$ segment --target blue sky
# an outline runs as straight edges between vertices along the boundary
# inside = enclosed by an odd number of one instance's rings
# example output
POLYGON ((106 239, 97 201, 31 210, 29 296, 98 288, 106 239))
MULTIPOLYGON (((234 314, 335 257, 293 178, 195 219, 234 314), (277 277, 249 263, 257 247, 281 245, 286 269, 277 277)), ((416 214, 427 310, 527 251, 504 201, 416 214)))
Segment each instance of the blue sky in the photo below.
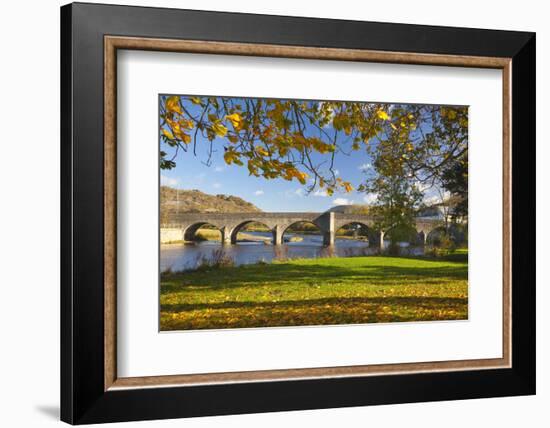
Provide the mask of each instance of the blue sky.
MULTIPOLYGON (((319 212, 327 210, 333 206, 353 203, 358 204, 364 204, 372 200, 372 196, 364 193, 353 192, 349 193, 336 193, 331 196, 319 189, 308 194, 305 186, 296 181, 287 181, 283 179, 266 180, 265 178, 250 176, 246 167, 242 167, 235 165, 226 165, 223 159, 223 150, 220 144, 217 152, 213 154, 211 166, 206 166, 203 162, 207 156, 206 151, 198 152, 196 156, 191 152, 179 152, 174 170, 161 170, 161 184, 187 190, 196 189, 209 194, 224 194, 238 196, 252 203, 264 211, 282 212, 287 211, 310 211, 319 212)), ((340 177, 353 183, 361 183, 365 169, 371 168, 370 157, 364 152, 354 152, 351 157, 341 153, 336 154, 335 167, 340 177)), ((202 144, 204 149, 207 144, 202 144)))

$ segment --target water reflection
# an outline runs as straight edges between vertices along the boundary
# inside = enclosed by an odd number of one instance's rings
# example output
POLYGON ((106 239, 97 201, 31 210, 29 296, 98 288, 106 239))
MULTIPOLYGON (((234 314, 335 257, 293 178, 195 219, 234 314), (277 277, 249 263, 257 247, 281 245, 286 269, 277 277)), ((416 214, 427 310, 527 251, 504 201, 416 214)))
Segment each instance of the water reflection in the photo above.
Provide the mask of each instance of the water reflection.
MULTIPOLYGON (((336 238, 334 247, 324 247, 321 235, 311 235, 286 233, 285 237, 291 241, 277 246, 262 242, 240 242, 235 245, 227 245, 223 247, 225 254, 233 259, 236 265, 255 263, 261 261, 270 262, 277 259, 312 258, 333 256, 346 257, 374 255, 380 252, 378 245, 370 246, 367 240, 336 238)), ((195 268, 201 258, 209 258, 213 253, 221 248, 221 243, 213 241, 205 241, 194 244, 177 244, 161 245, 160 258, 160 267, 161 271, 169 269, 175 271, 195 268)), ((409 246, 405 243, 401 243, 402 253, 409 255, 418 255, 423 254, 423 247, 409 246)), ((272 237, 270 232, 247 232, 247 234, 259 237, 272 237)), ((384 246, 388 247, 390 242, 386 241, 384 246)))

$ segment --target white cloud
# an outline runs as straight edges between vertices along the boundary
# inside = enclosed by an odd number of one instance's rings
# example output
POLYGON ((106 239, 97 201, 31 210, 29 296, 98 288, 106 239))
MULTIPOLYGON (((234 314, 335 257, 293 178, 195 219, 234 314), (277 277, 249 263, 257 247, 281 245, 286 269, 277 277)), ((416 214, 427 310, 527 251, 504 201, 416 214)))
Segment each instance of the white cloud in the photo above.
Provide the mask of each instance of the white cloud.
POLYGON ((321 197, 325 197, 329 195, 327 193, 326 191, 321 189, 317 189, 313 194, 313 196, 321 197))
POLYGON ((377 200, 377 195, 372 193, 370 193, 364 196, 363 197, 363 201, 368 204, 372 204, 376 202, 377 200))
POLYGON ((340 173, 338 169, 335 169, 333 172, 335 176, 339 176, 340 173))
POLYGON ((175 178, 173 178, 163 175, 162 174, 160 178, 161 184, 161 185, 166 186, 174 187, 178 185, 179 183, 179 179, 175 178))
POLYGON ((369 163, 364 163, 357 168, 362 171, 367 171, 367 170, 372 168, 372 165, 369 163))
POLYGON ((281 193, 279 193, 283 195, 287 198, 292 198, 296 196, 300 197, 304 196, 305 192, 302 188, 297 188, 299 189, 288 189, 281 193))
POLYGON ((427 205, 431 205, 436 204, 441 202, 441 198, 435 195, 433 196, 432 196, 424 198, 424 203, 427 205))
POLYGON ((225 170, 225 166, 217 166, 214 168, 215 172, 221 172, 225 170))
POLYGON ((264 191, 262 190, 258 190, 253 193, 257 196, 263 195, 264 193, 264 191))
POLYGON ((218 189, 222 187, 221 183, 216 183, 218 182, 212 184, 212 186, 213 188, 218 189))
POLYGON ((445 191, 440 194, 435 193, 432 191, 425 195, 423 202, 428 205, 431 205, 445 202, 446 201, 450 198, 451 194, 447 191, 445 191))
POLYGON ((333 206, 334 205, 352 205, 354 201, 346 198, 337 198, 332 201, 333 206))
POLYGON ((418 180, 416 180, 414 184, 420 192, 423 192, 429 189, 431 186, 426 183, 422 183, 418 180))

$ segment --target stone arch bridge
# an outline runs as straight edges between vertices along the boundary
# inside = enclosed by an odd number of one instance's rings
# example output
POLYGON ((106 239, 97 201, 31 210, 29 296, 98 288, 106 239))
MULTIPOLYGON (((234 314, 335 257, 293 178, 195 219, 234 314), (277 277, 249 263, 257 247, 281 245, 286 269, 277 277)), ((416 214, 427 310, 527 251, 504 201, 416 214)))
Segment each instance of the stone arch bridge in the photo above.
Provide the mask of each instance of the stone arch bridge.
MULTIPOLYGON (((324 245, 333 245, 336 233, 341 227, 351 224, 360 224, 366 226, 370 232, 369 239, 383 247, 384 234, 389 231, 375 230, 374 226, 376 218, 365 214, 350 214, 331 212, 318 213, 308 212, 286 212, 282 213, 252 212, 244 213, 182 213, 173 215, 170 224, 163 224, 160 228, 172 231, 171 236, 178 238, 170 240, 184 240, 189 241, 193 240, 195 234, 202 226, 211 225, 220 230, 223 244, 233 244, 237 242, 237 234, 247 225, 251 223, 261 223, 271 230, 273 237, 273 245, 282 245, 284 232, 292 225, 302 222, 308 222, 317 226, 323 236, 324 245)), ((442 225, 441 220, 425 217, 420 217, 415 220, 415 227, 421 241, 425 244, 430 232, 442 225)))

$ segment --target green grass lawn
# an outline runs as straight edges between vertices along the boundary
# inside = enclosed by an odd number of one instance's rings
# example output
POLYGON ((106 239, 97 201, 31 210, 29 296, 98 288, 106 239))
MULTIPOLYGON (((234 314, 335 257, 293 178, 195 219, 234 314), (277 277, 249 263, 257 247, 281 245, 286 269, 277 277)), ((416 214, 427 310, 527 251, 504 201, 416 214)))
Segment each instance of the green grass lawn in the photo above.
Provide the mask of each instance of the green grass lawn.
POLYGON ((468 319, 467 253, 461 252, 444 259, 435 259, 388 257, 362 257, 295 260, 277 263, 206 269, 192 272, 164 273, 161 278, 160 319, 161 330, 214 329, 227 328, 339 324, 468 319))

